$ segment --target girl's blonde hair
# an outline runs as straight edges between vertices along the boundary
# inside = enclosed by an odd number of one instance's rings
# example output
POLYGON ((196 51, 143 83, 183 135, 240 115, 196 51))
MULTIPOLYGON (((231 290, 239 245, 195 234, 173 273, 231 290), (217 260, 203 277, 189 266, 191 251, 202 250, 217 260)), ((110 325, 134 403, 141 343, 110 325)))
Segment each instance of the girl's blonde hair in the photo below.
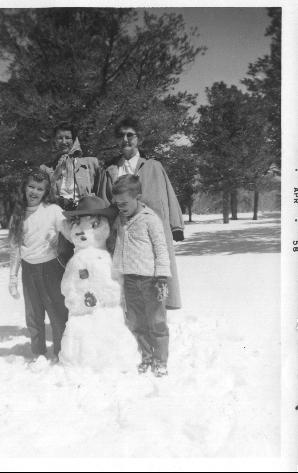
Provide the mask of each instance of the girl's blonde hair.
POLYGON ((37 182, 46 181, 47 184, 45 193, 42 200, 45 203, 53 203, 55 199, 54 200, 51 184, 50 178, 47 172, 44 171, 39 168, 33 168, 26 172, 22 177, 20 184, 17 189, 12 214, 9 225, 9 239, 10 243, 21 245, 23 238, 23 227, 27 205, 26 192, 26 187, 30 179, 32 179, 37 182))

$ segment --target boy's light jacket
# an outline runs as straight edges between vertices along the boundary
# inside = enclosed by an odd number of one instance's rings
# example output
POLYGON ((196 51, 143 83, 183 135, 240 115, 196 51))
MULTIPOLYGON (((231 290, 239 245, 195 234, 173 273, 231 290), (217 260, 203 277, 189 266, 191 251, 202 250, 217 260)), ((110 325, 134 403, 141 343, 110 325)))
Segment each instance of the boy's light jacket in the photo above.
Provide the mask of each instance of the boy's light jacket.
MULTIPOLYGON (((179 309, 181 305, 180 291, 173 242, 172 231, 176 229, 184 229, 184 223, 182 213, 176 196, 170 181, 162 165, 156 160, 151 158, 149 159, 140 158, 136 169, 135 174, 139 176, 142 187, 142 196, 141 201, 154 210, 161 220, 163 224, 171 266, 171 278, 168 285, 169 289, 169 293, 166 304, 168 309, 179 309)), ((112 164, 103 171, 97 195, 102 198, 108 203, 113 201, 112 192, 112 186, 118 176, 118 168, 117 164, 112 164)))
POLYGON ((143 209, 122 225, 120 217, 117 218, 116 224, 117 233, 115 250, 113 258, 113 271, 122 274, 131 274, 143 276, 164 276, 171 277, 170 266, 170 262, 162 223, 157 215, 151 209, 144 205, 143 209))

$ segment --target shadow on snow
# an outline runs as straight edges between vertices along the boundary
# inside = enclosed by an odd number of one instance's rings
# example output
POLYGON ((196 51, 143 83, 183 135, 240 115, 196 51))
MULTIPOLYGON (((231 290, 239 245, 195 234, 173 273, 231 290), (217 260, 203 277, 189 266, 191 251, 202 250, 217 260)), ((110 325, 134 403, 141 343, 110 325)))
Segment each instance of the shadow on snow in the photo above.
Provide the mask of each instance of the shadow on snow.
MULTIPOLYGON (((259 224, 280 224, 281 214, 280 212, 264 212, 264 214, 258 217, 258 220, 253 220, 246 216, 238 217, 236 221, 244 221, 248 224, 258 225, 259 224)), ((206 218, 201 220, 197 220, 194 218, 190 223, 188 220, 184 220, 184 224, 188 226, 189 225, 203 225, 207 223, 210 224, 217 224, 223 222, 223 216, 219 215, 215 217, 213 215, 210 219, 206 218)), ((231 223, 234 222, 232 219, 230 219, 231 223)), ((205 214, 205 216, 207 215, 209 214, 205 214)))
POLYGON ((9 265, 9 257, 8 250, 1 250, 0 248, 0 262, 1 266, 9 265))
POLYGON ((276 253, 280 252, 280 225, 272 225, 269 227, 251 228, 232 230, 223 230, 215 232, 197 232, 193 234, 183 242, 182 241, 176 249, 176 256, 184 255, 183 256, 214 254, 226 253, 230 254, 249 253, 276 253))
MULTIPOLYGON (((5 357, 10 355, 21 356, 25 358, 32 358, 33 354, 32 356, 30 341, 30 337, 28 329, 23 327, 17 326, 0 326, 0 343, 7 341, 12 340, 16 342, 16 344, 10 347, 0 347, 0 357, 5 357), (18 340, 18 337, 25 337, 29 340, 22 343, 18 340)), ((46 341, 52 341, 50 324, 46 324, 46 341)))

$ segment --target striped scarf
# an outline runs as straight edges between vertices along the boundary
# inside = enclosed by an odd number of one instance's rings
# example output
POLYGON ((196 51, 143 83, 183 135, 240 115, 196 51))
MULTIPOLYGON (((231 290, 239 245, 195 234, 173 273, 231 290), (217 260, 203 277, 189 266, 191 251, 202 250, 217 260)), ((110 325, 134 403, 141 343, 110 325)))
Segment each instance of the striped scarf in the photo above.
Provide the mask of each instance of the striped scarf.
POLYGON ((82 157, 82 152, 78 138, 76 138, 70 151, 68 154, 63 154, 60 158, 58 162, 55 170, 53 176, 54 181, 58 180, 61 176, 65 176, 65 188, 68 190, 72 189, 74 185, 74 177, 75 157, 82 157))

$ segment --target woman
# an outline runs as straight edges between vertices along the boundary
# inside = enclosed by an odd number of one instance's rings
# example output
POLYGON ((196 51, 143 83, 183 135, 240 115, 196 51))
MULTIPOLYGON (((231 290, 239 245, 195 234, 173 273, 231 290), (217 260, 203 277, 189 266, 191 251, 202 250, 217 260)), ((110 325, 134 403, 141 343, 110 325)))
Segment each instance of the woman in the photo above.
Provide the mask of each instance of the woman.
POLYGON ((183 233, 184 223, 180 206, 170 181, 162 165, 156 159, 145 159, 140 156, 138 145, 139 141, 139 123, 131 117, 127 117, 119 122, 115 128, 115 133, 121 153, 112 164, 107 167, 102 174, 97 194, 107 202, 113 203, 112 187, 115 181, 121 176, 125 174, 133 174, 139 176, 142 189, 142 194, 141 201, 154 210, 161 219, 163 223, 170 259, 172 277, 169 281, 169 293, 166 305, 168 309, 179 309, 181 306, 180 292, 173 243, 173 239, 180 242, 184 238, 183 233))

